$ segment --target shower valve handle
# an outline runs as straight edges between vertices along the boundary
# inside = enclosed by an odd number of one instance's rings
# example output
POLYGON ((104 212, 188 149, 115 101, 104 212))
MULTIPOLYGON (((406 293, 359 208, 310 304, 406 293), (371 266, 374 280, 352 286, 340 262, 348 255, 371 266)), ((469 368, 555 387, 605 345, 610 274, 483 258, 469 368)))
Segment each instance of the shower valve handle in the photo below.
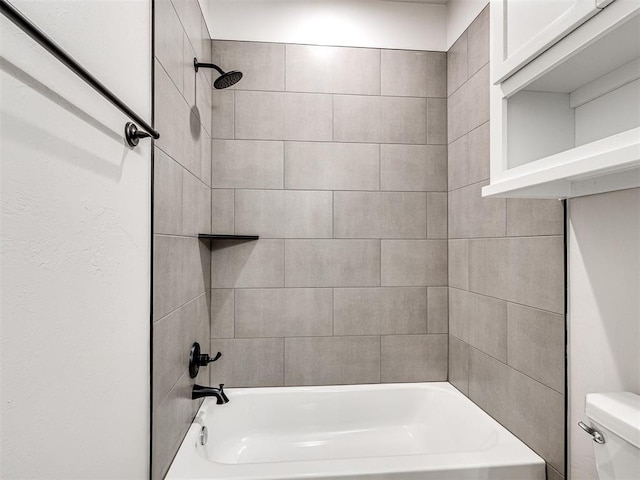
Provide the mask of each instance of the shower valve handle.
POLYGON ((207 354, 200 354, 197 360, 200 367, 201 366, 206 366, 210 363, 217 361, 222 355, 221 352, 217 352, 217 354, 213 357, 211 357, 207 354))
POLYGON ((221 352, 217 352, 214 357, 210 357, 209 354, 201 354, 201 349, 199 343, 195 342, 192 346, 189 353, 189 373, 191 378, 195 378, 197 376, 200 367, 207 366, 209 363, 217 361, 222 355, 221 352))

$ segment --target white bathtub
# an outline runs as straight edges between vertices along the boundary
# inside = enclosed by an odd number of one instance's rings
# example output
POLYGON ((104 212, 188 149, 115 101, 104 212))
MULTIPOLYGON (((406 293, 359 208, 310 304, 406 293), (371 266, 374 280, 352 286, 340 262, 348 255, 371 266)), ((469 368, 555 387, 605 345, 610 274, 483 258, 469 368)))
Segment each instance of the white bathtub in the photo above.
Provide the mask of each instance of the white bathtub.
POLYGON ((380 479, 462 480, 466 479, 545 480, 545 464, 541 458, 448 383, 436 383, 235 389, 228 390, 230 403, 216 406, 215 399, 207 398, 188 432, 167 475, 167 479, 247 480, 252 479, 380 479), (208 427, 208 443, 204 446, 199 443, 202 425, 208 427))

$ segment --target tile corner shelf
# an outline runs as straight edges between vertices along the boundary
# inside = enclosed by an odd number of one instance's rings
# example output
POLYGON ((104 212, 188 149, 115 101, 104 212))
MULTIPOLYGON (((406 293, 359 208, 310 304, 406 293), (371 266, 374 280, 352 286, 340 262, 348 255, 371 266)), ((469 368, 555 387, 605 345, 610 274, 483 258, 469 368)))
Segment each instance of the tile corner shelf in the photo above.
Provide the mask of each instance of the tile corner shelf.
POLYGON ((256 235, 232 234, 199 234, 198 237, 201 240, 258 240, 260 236, 256 235))

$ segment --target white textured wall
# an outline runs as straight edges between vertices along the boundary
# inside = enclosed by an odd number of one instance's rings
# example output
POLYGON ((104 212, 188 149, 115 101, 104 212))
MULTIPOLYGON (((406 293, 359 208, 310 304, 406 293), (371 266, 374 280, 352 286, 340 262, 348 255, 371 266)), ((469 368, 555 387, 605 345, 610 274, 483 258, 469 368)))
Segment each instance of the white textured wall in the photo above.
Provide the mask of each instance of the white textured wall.
POLYGON ((588 421, 584 411, 586 394, 596 392, 630 391, 640 395, 640 188, 574 199, 570 201, 569 277, 569 387, 570 403, 569 430, 571 479, 597 480, 592 441, 577 425, 579 420, 588 421))
MULTIPOLYGON (((6 479, 71 478, 148 478, 149 386, 150 146, 148 139, 133 151, 123 144, 124 116, 8 21, 1 16, 0 68, 1 172, 2 205, 0 266, 1 282, 1 450, 0 477, 6 479)), ((150 0, 124 1, 14 0, 14 4, 145 118, 150 118, 151 106, 150 0)))
POLYGON ((361 47, 442 51, 446 51, 446 7, 442 5, 378 0, 199 0, 203 3, 208 3, 208 8, 204 8, 209 30, 214 39, 361 47))

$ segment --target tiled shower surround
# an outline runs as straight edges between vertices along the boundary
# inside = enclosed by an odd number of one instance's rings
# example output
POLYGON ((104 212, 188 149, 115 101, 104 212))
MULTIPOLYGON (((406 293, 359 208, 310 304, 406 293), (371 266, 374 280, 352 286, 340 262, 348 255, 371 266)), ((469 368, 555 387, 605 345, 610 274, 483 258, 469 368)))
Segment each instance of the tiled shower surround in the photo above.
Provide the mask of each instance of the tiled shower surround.
POLYGON ((449 332, 449 381, 522 440, 546 460, 548 479, 564 478, 564 285, 563 210, 560 201, 481 198, 481 189, 489 180, 489 11, 488 6, 448 51, 448 142, 449 332))
POLYGON ((191 381, 186 371, 188 349, 194 340, 224 356, 199 374, 197 382, 235 386, 269 386, 431 381, 449 381, 548 461, 548 479, 564 478, 564 336, 563 215, 560 202, 481 198, 481 189, 489 179, 488 10, 483 12, 447 53, 222 41, 211 42, 195 0, 155 0, 155 123, 164 136, 156 143, 154 187, 153 477, 162 479, 200 403, 190 399, 191 381), (193 71, 192 57, 244 72, 244 79, 230 90, 211 90, 211 70, 193 71), (259 241, 198 241, 197 233, 259 234, 259 241))
POLYGON ((212 88, 210 71, 194 72, 193 57, 210 60, 210 37, 197 2, 184 0, 154 0, 155 41, 154 76, 155 98, 155 125, 162 135, 155 143, 154 158, 153 326, 152 403, 152 479, 163 478, 200 404, 190 398, 192 382, 187 372, 188 350, 194 341, 208 346, 210 299, 210 249, 196 238, 198 233, 210 231, 211 164, 210 141, 212 88))
POLYGON ((213 41, 212 58, 224 68, 242 70, 245 78, 232 89, 214 92, 212 134, 212 233, 260 234, 260 241, 244 242, 219 241, 212 244, 211 350, 224 353, 221 359, 210 367, 211 382, 235 386, 313 385, 447 380, 447 214, 446 53, 242 42, 213 41))

